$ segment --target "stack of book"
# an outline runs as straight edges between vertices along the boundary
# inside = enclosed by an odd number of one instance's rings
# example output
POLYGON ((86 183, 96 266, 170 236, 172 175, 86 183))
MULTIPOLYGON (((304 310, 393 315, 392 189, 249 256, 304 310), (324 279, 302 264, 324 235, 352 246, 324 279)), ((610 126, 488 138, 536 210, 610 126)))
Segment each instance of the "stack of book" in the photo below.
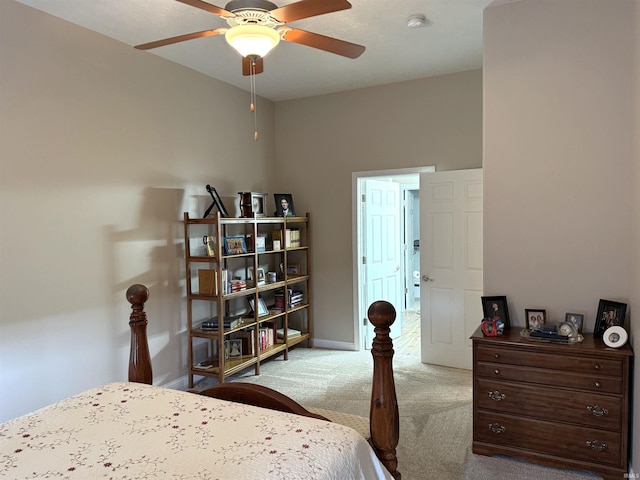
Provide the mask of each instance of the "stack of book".
MULTIPOLYGON (((292 289, 287 289, 287 297, 288 307, 291 308, 296 306, 302 303, 304 299, 304 293, 299 291, 295 291, 292 289)), ((274 309, 282 311, 284 310, 285 302, 285 295, 284 290, 278 290, 274 295, 274 309)))
MULTIPOLYGON (((295 329, 289 328, 287 330, 287 337, 290 338, 300 337, 301 335, 301 331, 295 329)), ((284 329, 279 329, 278 328, 277 333, 278 338, 284 338, 284 329)))
POLYGON ((245 280, 237 279, 235 279, 230 281, 230 292, 236 292, 244 290, 247 288, 245 280))
MULTIPOLYGON (((232 329, 237 327, 241 325, 243 321, 240 315, 234 316, 228 316, 224 318, 223 323, 223 329, 232 329)), ((218 330, 218 317, 216 316, 202 322, 201 326, 202 330, 218 330)))
POLYGON ((292 291, 289 298, 289 306, 290 308, 298 305, 302 303, 303 301, 303 293, 299 291, 292 291))

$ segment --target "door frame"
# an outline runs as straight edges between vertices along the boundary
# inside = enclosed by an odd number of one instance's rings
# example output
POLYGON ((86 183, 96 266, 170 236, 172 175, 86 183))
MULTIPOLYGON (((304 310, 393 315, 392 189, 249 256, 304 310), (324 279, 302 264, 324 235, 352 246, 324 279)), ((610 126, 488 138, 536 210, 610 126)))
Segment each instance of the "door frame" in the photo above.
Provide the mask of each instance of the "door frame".
POLYGON ((360 200, 362 193, 361 188, 362 180, 373 177, 390 177, 435 172, 435 166, 425 166, 421 167, 413 167, 398 169, 352 172, 352 258, 353 288, 354 320, 354 346, 357 351, 363 350, 363 321, 366 317, 368 305, 363 305, 364 301, 364 295, 360 287, 361 283, 361 264, 360 260, 363 255, 361 238, 362 222, 362 213, 360 207, 360 200))

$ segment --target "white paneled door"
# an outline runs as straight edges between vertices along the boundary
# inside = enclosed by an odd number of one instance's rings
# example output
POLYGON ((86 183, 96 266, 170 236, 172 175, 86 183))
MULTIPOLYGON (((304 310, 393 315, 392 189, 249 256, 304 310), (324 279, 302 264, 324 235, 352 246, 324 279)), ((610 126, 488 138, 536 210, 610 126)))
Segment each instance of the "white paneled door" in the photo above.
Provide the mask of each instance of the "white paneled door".
POLYGON ((482 169, 465 170, 420 174, 421 246, 420 296, 421 300, 421 362, 467 369, 472 369, 472 352, 469 337, 481 322, 482 316, 481 298, 483 287, 482 279, 483 267, 483 186, 482 169))
MULTIPOLYGON (((366 298, 364 303, 367 307, 376 300, 385 300, 391 303, 396 309, 397 317, 391 328, 391 335, 394 339, 401 334, 402 290, 401 260, 400 199, 400 186, 397 182, 382 181, 367 179, 365 183, 365 198, 363 202, 364 214, 364 253, 363 263, 366 298)), ((371 348, 372 340, 374 336, 373 325, 367 322, 365 345, 367 349, 371 348)))

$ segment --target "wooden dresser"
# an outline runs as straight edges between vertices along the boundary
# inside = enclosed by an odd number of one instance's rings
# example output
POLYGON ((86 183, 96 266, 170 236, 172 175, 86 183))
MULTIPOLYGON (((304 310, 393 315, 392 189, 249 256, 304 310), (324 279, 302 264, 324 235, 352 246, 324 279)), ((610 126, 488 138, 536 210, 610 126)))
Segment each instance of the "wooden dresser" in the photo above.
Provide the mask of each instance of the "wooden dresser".
POLYGON ((552 467, 591 470, 608 479, 621 479, 628 470, 630 360, 634 354, 628 344, 618 349, 607 348, 601 340, 587 333, 582 343, 566 344, 538 342, 522 338, 518 327, 514 327, 498 337, 484 337, 479 327, 471 338, 473 342, 473 452, 482 455, 505 454, 552 467))

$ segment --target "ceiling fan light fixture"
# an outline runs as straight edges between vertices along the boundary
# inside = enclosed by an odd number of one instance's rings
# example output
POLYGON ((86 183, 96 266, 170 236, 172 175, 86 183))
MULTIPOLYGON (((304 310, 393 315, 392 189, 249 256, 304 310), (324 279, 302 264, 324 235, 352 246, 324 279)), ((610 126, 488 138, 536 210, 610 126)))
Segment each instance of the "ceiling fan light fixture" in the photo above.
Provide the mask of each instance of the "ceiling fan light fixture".
POLYGON ((225 33, 225 38, 229 45, 230 45, 244 57, 252 56, 263 57, 280 42, 280 34, 272 28, 260 25, 252 25, 246 24, 244 25, 238 25, 231 28, 225 33))

